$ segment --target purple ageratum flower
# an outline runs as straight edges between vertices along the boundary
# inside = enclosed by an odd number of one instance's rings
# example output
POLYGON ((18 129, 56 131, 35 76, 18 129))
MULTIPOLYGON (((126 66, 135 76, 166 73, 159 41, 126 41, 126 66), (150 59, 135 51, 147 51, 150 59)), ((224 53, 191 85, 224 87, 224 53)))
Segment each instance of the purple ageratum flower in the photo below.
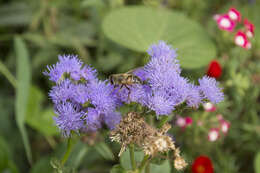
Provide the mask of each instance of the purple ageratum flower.
POLYGON ((97 81, 97 71, 93 68, 89 66, 85 65, 81 70, 81 77, 83 77, 86 81, 90 82, 95 81, 97 81))
POLYGON ((81 118, 83 117, 85 113, 82 111, 81 110, 79 105, 68 102, 67 102, 60 104, 56 105, 55 112, 56 115, 59 115, 56 117, 54 117, 54 119, 57 125, 62 132, 62 134, 66 137, 70 136, 71 131, 77 131, 84 127, 84 120, 81 118))
POLYGON ((107 85, 107 81, 95 81, 97 82, 93 82, 88 85, 89 94, 89 98, 91 102, 96 108, 99 111, 104 113, 114 111, 119 104, 119 101, 114 91, 114 86, 108 83, 107 85))
POLYGON ((210 102, 215 103, 215 104, 220 102, 224 100, 224 95, 220 88, 218 86, 218 82, 214 79, 216 78, 212 78, 205 76, 201 79, 199 79, 199 83, 200 85, 199 87, 201 94, 202 92, 203 98, 207 98, 210 102))
POLYGON ((152 95, 148 96, 148 102, 147 107, 152 110, 158 115, 169 115, 174 109, 175 104, 173 100, 164 92, 156 92, 152 95))
POLYGON ((96 131, 100 128, 102 127, 102 117, 101 115, 96 109, 92 108, 88 108, 86 119, 86 131, 96 131))
POLYGON ((121 118, 121 114, 118 112, 113 112, 109 113, 106 113, 104 116, 104 121, 110 130, 113 130, 116 126, 116 125, 120 123, 121 118))
POLYGON ((59 83, 63 78, 64 73, 70 74, 70 77, 76 81, 80 79, 81 69, 83 63, 74 55, 64 55, 62 56, 58 56, 59 62, 58 62, 54 65, 50 66, 47 66, 47 71, 44 72, 45 75, 49 76, 49 79, 54 82, 59 83))
POLYGON ((179 66, 179 61, 176 59, 177 55, 176 50, 175 50, 169 45, 167 45, 164 41, 160 41, 158 42, 160 43, 151 45, 147 52, 151 57, 151 60, 158 59, 159 61, 162 60, 165 62, 161 62, 164 63, 166 62, 168 65, 168 63, 172 64, 174 69, 179 73, 181 72, 180 65, 179 66))
POLYGON ((192 85, 194 84, 189 84, 189 91, 187 95, 186 102, 189 107, 191 107, 198 108, 202 100, 198 86, 192 85))
POLYGON ((89 102, 89 94, 88 85, 84 84, 80 84, 82 83, 75 85, 74 84, 73 93, 73 101, 77 102, 78 103, 83 104, 87 102, 88 100, 89 102))
POLYGON ((74 96, 74 92, 75 85, 71 83, 72 82, 68 79, 65 79, 65 80, 61 82, 55 86, 54 85, 49 93, 50 98, 52 99, 53 103, 57 104, 61 102, 66 102, 67 100, 71 100, 74 96))

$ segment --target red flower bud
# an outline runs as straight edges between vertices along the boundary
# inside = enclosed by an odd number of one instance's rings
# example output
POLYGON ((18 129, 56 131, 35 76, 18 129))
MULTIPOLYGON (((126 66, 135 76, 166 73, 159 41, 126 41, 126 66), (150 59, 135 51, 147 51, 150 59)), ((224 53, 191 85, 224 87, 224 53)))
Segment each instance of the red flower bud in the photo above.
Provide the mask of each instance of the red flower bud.
POLYGON ((207 73, 208 76, 216 78, 216 79, 220 77, 222 73, 222 68, 220 64, 219 65, 218 61, 214 60, 210 62, 207 73))

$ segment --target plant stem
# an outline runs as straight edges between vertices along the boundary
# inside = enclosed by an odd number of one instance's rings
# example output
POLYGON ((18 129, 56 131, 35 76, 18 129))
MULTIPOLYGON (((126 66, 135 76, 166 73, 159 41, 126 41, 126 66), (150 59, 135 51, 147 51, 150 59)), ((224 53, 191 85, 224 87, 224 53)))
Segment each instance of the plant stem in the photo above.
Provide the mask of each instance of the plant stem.
POLYGON ((69 137, 68 141, 66 153, 64 155, 61 162, 63 166, 65 164, 68 159, 72 149, 72 139, 70 138, 69 137))
POLYGON ((15 78, 12 74, 0 60, 0 73, 2 73, 8 80, 12 85, 15 89, 17 86, 17 82, 15 78))
POLYGON ((163 116, 158 126, 158 128, 162 128, 163 125, 168 121, 169 117, 170 116, 163 116))
POLYGON ((145 173, 150 173, 150 163, 149 161, 146 165, 145 169, 145 173))
POLYGON ((130 156, 131 163, 132 167, 132 170, 135 170, 136 169, 136 165, 134 153, 134 144, 130 144, 129 148, 130 156))
POLYGON ((149 160, 149 155, 145 155, 140 165, 139 169, 139 173, 142 173, 142 171, 146 165, 149 160))

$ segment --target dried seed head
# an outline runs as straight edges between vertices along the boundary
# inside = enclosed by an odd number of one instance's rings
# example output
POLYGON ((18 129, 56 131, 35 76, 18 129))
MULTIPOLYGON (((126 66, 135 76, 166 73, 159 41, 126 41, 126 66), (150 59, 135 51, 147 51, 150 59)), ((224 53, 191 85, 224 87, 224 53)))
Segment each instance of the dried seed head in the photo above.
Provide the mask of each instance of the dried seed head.
POLYGON ((115 129, 116 130, 111 131, 110 136, 111 140, 114 141, 118 142, 122 144, 121 150, 119 154, 119 157, 125 149, 127 145, 131 144, 132 143, 142 146, 144 139, 154 133, 154 129, 146 123, 142 117, 137 113, 133 112, 129 112, 126 116, 124 116, 122 120, 120 122, 115 129))
POLYGON ((171 127, 171 125, 167 123, 160 129, 155 128, 146 123, 142 117, 136 112, 128 112, 122 119, 115 129, 110 133, 110 137, 112 141, 120 142, 121 146, 121 149, 119 153, 119 157, 124 152, 127 145, 131 144, 135 144, 143 148, 144 153, 147 155, 154 156, 159 153, 163 153, 171 150, 174 151, 174 157, 175 159, 174 164, 175 168, 179 170, 184 168, 187 164, 184 159, 180 155, 180 150, 174 146, 174 142, 171 137, 166 134, 171 127))
POLYGON ((151 155, 153 156, 159 152, 166 152, 172 149, 173 148, 175 148, 174 143, 169 136, 163 135, 159 133, 158 132, 157 136, 150 136, 145 140, 143 145, 143 149, 145 153, 146 154, 151 155))
POLYGON ((181 157, 176 157, 174 161, 174 166, 177 170, 181 170, 185 168, 187 165, 187 164, 183 158, 181 157))

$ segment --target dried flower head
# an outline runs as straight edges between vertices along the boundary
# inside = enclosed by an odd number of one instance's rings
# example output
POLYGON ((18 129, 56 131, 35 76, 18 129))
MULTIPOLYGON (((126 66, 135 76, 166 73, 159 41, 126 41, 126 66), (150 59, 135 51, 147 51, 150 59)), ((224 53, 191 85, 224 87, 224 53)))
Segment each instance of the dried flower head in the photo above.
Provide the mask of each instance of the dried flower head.
POLYGON ((115 141, 121 143, 121 149, 119 155, 120 156, 124 151, 127 145, 134 143, 140 146, 142 145, 144 139, 152 133, 153 129, 151 126, 149 126, 139 114, 135 112, 130 112, 125 116, 124 116, 120 122, 112 132, 111 130, 110 137, 112 141, 115 141))
POLYGON ((171 137, 166 134, 171 127, 171 125, 167 123, 160 129, 155 128, 146 123, 142 117, 136 112, 130 112, 125 115, 120 122, 114 130, 110 132, 110 137, 112 141, 118 142, 122 145, 119 153, 119 157, 123 152, 128 144, 135 144, 142 148, 145 154, 153 157, 154 156, 159 153, 163 153, 171 150, 174 151, 174 155, 176 164, 176 169, 182 169, 187 165, 183 158, 181 158, 179 149, 176 149, 174 142, 171 137))

